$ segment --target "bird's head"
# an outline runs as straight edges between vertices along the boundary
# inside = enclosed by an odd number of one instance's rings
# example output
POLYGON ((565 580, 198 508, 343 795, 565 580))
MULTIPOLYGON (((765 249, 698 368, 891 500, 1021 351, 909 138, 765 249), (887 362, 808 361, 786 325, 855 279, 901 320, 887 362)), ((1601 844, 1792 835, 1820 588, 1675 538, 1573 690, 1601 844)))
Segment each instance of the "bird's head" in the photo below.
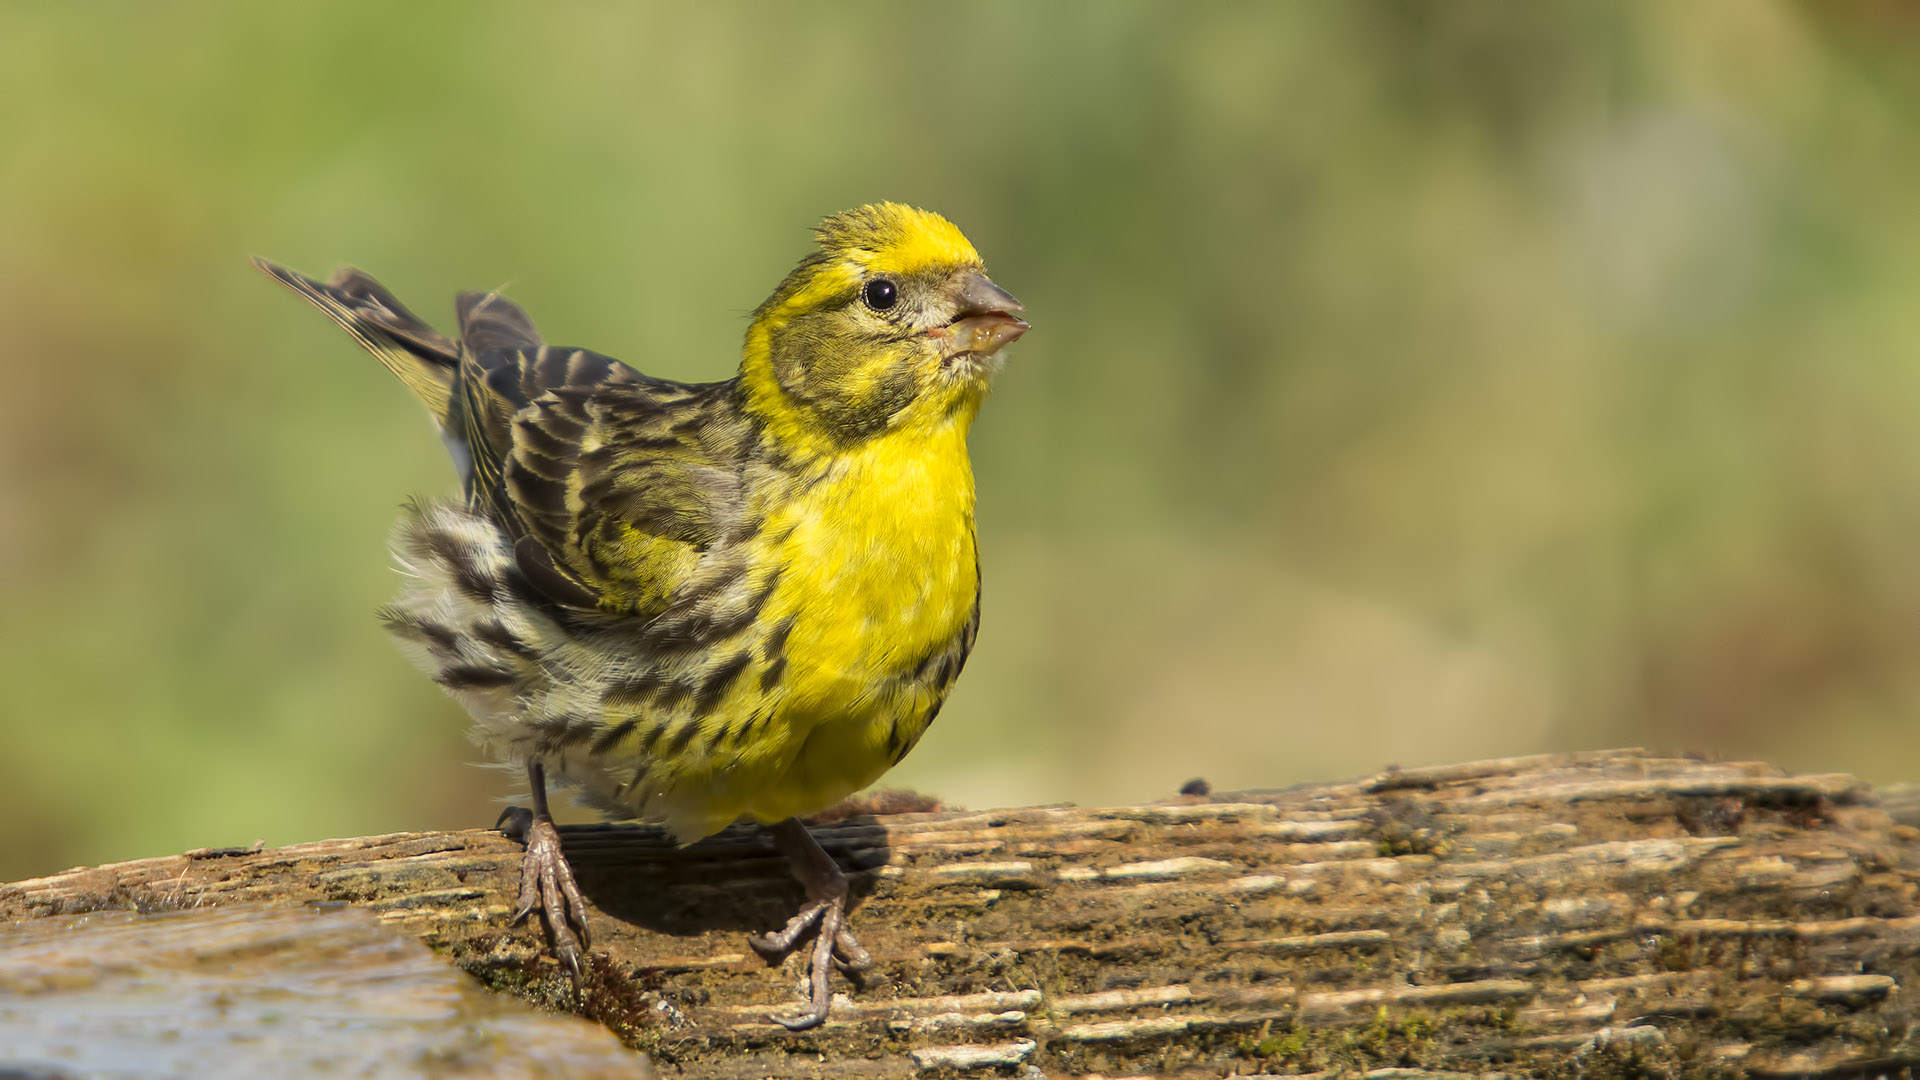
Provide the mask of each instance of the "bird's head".
POLYGON ((893 203, 878 203, 835 214, 816 227, 817 250, 802 261, 754 315, 746 340, 743 375, 753 409, 791 435, 814 434, 841 445, 895 430, 970 421, 1000 363, 999 351, 1029 328, 1017 315, 1023 305, 987 278, 980 257, 956 227, 937 214, 893 203))

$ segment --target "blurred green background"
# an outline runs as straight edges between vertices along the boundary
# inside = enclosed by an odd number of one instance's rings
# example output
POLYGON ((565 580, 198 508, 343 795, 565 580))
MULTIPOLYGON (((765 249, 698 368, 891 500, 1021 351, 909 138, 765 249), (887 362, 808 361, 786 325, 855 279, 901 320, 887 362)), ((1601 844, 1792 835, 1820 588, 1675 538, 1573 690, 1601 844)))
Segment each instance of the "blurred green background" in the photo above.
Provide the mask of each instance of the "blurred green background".
POLYGON ((456 289, 506 286, 557 343, 595 346, 668 378, 729 376, 748 313, 801 254, 820 215, 881 197, 940 209, 964 228, 1033 320, 974 432, 987 596, 980 646, 946 713, 891 780, 967 805, 1154 799, 1199 774, 1223 788, 1333 778, 1385 765, 1634 743, 1901 781, 1920 773, 1920 8, 1897 2, 1641 3, 970 3, 965 5, 11 4, 0 9, 0 745, 0 879, 196 846, 490 823, 509 778, 472 766, 460 712, 391 649, 370 613, 397 585, 383 550, 399 502, 449 489, 451 472, 419 406, 324 319, 247 268, 256 252, 312 272, 363 265, 444 327, 456 289))

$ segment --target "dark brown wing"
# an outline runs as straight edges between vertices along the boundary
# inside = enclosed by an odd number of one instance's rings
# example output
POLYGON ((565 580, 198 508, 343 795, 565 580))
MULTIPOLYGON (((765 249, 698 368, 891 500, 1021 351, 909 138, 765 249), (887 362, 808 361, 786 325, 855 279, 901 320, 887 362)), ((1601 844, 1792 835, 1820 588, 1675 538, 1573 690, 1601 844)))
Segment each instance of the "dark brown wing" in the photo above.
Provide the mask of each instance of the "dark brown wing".
POLYGON ((559 603, 644 614, 659 612, 693 571, 702 553, 737 529, 742 514, 741 469, 749 429, 739 409, 736 383, 686 384, 652 378, 597 352, 544 345, 521 308, 494 294, 468 294, 459 299, 463 353, 450 422, 462 432, 472 457, 471 501, 490 510, 516 539, 516 557, 530 581, 559 603))

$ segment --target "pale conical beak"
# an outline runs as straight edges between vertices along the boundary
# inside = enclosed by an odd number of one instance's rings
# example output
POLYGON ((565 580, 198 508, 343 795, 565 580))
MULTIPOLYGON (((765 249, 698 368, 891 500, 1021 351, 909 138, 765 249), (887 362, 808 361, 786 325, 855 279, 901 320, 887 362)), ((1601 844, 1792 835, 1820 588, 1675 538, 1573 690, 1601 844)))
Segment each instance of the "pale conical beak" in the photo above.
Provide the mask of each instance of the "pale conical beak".
POLYGON ((1023 305, 1013 296, 981 274, 969 273, 964 276, 957 297, 961 307, 952 323, 929 332, 950 338, 944 350, 950 356, 966 353, 986 355, 996 352, 1025 333, 1031 326, 1013 313, 1024 311, 1023 305))

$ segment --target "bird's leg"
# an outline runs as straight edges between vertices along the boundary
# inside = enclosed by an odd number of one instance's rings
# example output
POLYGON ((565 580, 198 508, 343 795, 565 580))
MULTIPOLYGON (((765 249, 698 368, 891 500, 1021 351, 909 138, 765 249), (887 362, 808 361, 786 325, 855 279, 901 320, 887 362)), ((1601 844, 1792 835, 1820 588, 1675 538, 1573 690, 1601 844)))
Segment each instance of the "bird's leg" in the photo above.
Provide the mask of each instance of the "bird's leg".
POLYGON ((835 955, 849 971, 862 971, 874 965, 870 956, 845 925, 845 905, 849 890, 846 876, 797 818, 789 818, 771 828, 777 847, 789 857, 795 875, 804 887, 808 900, 782 930, 748 938, 749 944, 769 960, 788 953, 816 923, 819 929, 811 952, 809 1010, 795 1018, 772 1016, 774 1021, 794 1031, 816 1027, 827 1018, 831 1001, 828 980, 835 955))
POLYGON ((560 837, 548 810, 543 765, 537 761, 528 761, 527 770, 534 808, 509 807, 495 826, 526 845, 521 868, 522 876, 517 908, 509 925, 517 925, 537 909, 542 913, 555 956, 567 967, 577 997, 581 992, 583 973, 583 950, 590 945, 586 908, 562 849, 560 837))

